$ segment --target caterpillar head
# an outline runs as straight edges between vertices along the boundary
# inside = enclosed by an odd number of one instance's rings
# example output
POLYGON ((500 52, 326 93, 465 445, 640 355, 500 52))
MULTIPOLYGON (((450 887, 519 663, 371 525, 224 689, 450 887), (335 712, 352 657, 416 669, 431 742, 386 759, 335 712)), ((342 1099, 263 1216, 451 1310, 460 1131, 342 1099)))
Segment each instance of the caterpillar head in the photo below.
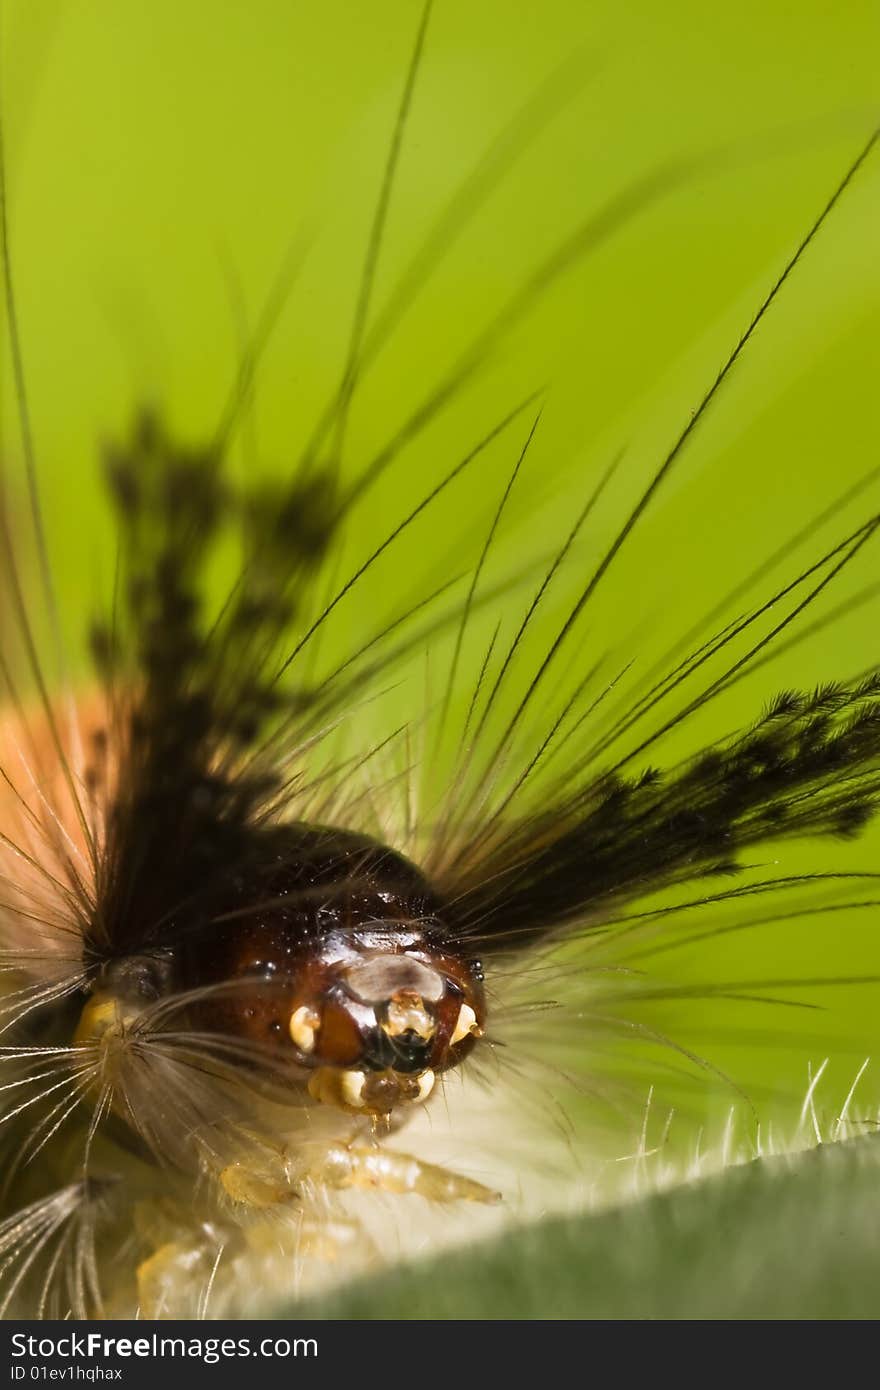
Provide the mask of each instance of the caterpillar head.
POLYGON ((480 964, 451 940, 442 922, 442 906, 419 869, 394 851, 363 836, 336 829, 299 825, 287 827, 265 861, 238 868, 211 898, 211 909, 205 920, 175 922, 165 945, 106 963, 80 1022, 77 1039, 86 1041, 136 1026, 143 1010, 164 997, 181 999, 191 1027, 253 1047, 254 1067, 262 1057, 316 1101, 361 1114, 387 1117, 400 1106, 427 1100, 439 1074, 461 1063, 484 1028, 486 1012, 480 964))

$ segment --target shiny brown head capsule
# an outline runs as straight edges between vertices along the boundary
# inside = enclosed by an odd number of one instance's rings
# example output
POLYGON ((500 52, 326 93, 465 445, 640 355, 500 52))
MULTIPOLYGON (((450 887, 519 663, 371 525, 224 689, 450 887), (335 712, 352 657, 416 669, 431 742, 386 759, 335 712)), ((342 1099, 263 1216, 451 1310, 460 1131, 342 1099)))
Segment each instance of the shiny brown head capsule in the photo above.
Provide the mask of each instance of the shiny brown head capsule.
POLYGON ((316 1098, 356 1110, 386 1113, 402 1101, 424 1101, 432 1091, 436 1073, 455 1065, 469 1050, 484 1021, 483 993, 472 968, 427 937, 401 923, 376 923, 373 929, 332 936, 313 956, 297 978, 289 1021, 290 1038, 302 1059, 315 1069, 308 1087, 316 1098))
POLYGON ((295 826, 272 864, 238 879, 230 903, 209 925, 184 939, 178 964, 179 987, 190 989, 219 985, 192 1009, 199 1026, 264 1045, 309 1072, 308 1089, 317 1100, 362 1113, 387 1114, 403 1102, 425 1101, 433 1088, 436 1074, 456 1065, 470 1051, 486 1020, 480 964, 457 948, 444 930, 441 904, 422 874, 407 859, 363 836, 319 827, 295 826))

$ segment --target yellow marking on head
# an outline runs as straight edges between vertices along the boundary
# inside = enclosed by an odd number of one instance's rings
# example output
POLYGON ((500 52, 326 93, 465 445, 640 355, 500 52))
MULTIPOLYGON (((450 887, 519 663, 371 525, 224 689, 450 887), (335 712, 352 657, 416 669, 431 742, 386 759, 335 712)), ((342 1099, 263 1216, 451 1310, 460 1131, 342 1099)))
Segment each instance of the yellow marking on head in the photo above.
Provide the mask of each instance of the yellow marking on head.
POLYGON ((417 1077, 418 1091, 414 1099, 418 1103, 422 1103, 427 1100, 434 1088, 436 1079, 435 1074, 432 1070, 427 1069, 417 1077))
POLYGON ((120 1001, 113 995, 97 992, 90 997, 83 1009, 72 1042, 77 1046, 98 1042, 109 1033, 120 1035, 133 1016, 124 1014, 120 1001))
POLYGON ((475 1011, 468 1004, 462 1004, 454 1030, 450 1039, 450 1045, 454 1045, 461 1041, 470 1034, 479 1035, 481 1031, 477 1024, 475 1011))
POLYGON ((363 1096, 366 1080, 365 1074, 360 1071, 343 1071, 339 1078, 340 1095, 343 1103, 352 1108, 361 1108, 364 1104, 363 1096))
POLYGON ((360 1071, 344 1071, 330 1067, 321 1067, 312 1073, 308 1085, 309 1092, 317 1101, 349 1110, 363 1110, 365 1105, 363 1094, 366 1081, 366 1075, 360 1071))
POLYGON ((436 1030, 436 1023, 426 1009, 420 995, 405 994, 391 1000, 387 1008, 385 1021, 382 1027, 386 1035, 393 1038, 411 1031, 425 1040, 431 1040, 436 1030))
POLYGON ((306 1004, 296 1009, 291 1016, 289 1022, 289 1033, 294 1044, 303 1054, 308 1054, 314 1051, 316 1035, 320 1022, 320 1016, 306 1004))

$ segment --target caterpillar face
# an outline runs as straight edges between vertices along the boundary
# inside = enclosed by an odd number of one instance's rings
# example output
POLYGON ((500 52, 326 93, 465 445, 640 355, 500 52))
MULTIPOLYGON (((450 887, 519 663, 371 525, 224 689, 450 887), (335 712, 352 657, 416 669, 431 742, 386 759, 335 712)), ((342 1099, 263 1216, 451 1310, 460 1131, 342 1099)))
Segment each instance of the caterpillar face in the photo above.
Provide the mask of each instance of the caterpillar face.
POLYGON ((283 850, 275 843, 275 862, 267 872, 238 872, 223 889, 212 888, 200 901, 203 913, 209 898, 215 915, 202 927, 176 922, 167 930, 172 944, 149 955, 113 959, 101 968, 75 1035, 82 1044, 137 1025, 142 1008, 182 991, 194 1000, 185 1011, 192 1027, 253 1044, 289 1073, 292 1088, 307 1080, 309 1093, 317 1100, 354 1112, 387 1117, 400 1105, 425 1101, 433 1090, 436 1076, 463 1061, 482 1031, 486 1016, 480 963, 466 955, 442 923, 442 905, 424 877, 404 857, 362 835, 320 827, 296 826, 285 832, 283 850))

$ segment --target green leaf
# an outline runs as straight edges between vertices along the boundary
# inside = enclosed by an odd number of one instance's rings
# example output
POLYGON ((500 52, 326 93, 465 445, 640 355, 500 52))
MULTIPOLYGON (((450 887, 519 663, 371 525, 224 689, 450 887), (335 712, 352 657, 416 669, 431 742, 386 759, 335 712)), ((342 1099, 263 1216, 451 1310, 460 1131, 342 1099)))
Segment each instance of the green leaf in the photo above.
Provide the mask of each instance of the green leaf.
POLYGON ((478 1246, 449 1251, 430 1260, 374 1273, 331 1295, 286 1309, 282 1316, 327 1319, 672 1319, 753 1318, 804 1319, 875 1318, 880 1312, 880 1139, 868 1137, 788 1157, 755 1161, 721 1175, 597 1215, 546 1220, 478 1246))

